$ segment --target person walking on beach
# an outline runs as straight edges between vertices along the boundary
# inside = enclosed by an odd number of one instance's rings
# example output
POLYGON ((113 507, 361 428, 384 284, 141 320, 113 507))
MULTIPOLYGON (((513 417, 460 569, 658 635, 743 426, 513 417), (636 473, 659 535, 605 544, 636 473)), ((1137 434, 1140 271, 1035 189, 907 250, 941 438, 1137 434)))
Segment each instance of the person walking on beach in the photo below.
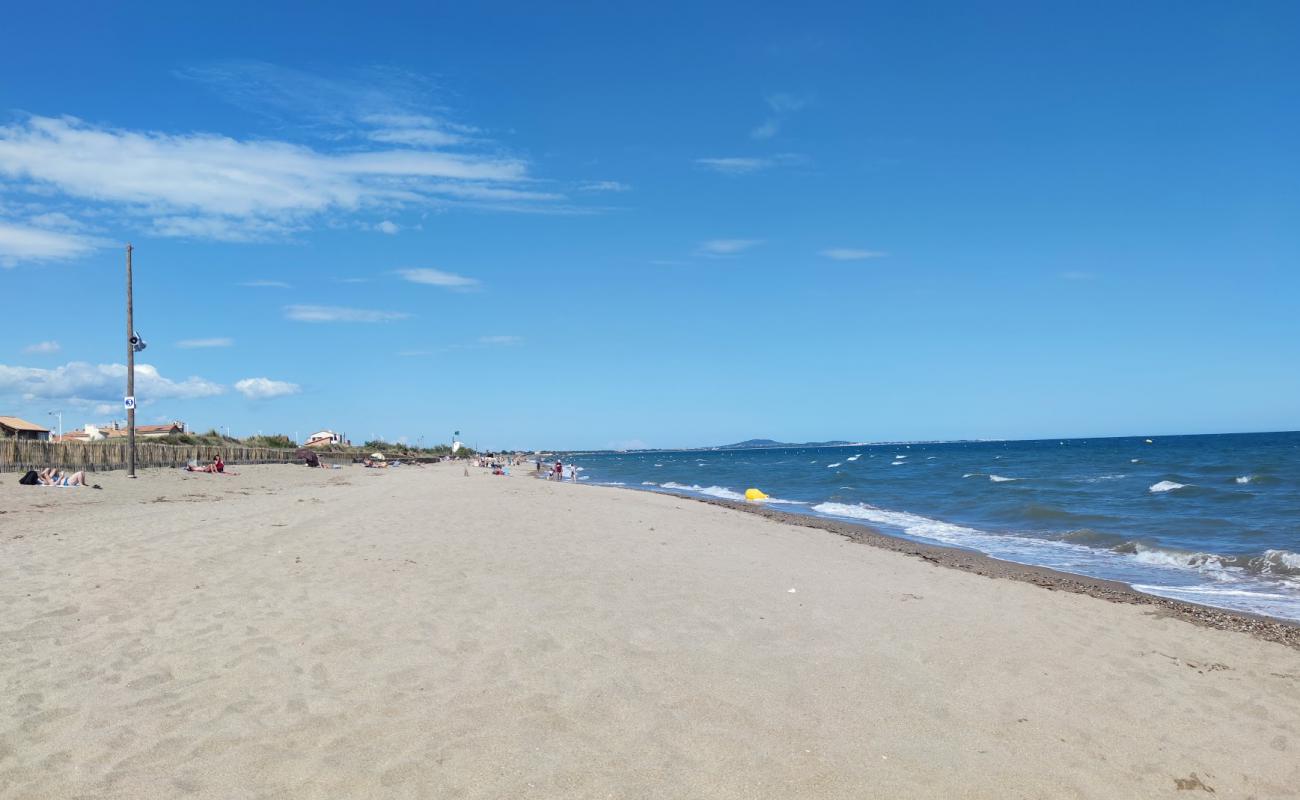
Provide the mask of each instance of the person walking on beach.
POLYGON ((569 467, 570 475, 570 480, 573 482, 577 482, 578 477, 577 474, 577 468, 576 464, 571 463, 569 467))
POLYGON ((553 471, 555 480, 559 481, 563 481, 563 465, 561 460, 557 459, 554 465, 553 471))

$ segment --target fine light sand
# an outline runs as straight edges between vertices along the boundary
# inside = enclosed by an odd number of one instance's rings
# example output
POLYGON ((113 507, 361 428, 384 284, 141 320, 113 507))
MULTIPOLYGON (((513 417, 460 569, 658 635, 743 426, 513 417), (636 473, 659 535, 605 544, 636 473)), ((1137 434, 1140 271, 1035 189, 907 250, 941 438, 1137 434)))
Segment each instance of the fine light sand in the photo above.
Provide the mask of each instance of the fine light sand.
POLYGON ((21 487, 6 473, 0 486, 0 798, 611 798, 1202 797, 1291 797, 1300 792, 1300 652, 1239 633, 1198 627, 1142 608, 964 573, 813 530, 673 497, 439 467, 387 470, 244 467, 233 477, 145 471, 137 482, 115 473, 96 475, 104 491, 21 487))

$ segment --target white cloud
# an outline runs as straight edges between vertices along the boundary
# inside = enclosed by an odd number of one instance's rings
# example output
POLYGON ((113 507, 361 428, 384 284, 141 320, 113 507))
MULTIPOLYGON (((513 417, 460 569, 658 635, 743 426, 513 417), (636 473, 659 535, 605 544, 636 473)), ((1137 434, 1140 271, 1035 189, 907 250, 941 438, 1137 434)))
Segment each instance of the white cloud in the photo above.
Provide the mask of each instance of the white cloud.
POLYGON ((701 243, 696 251, 700 254, 713 257, 722 257, 738 255, 762 243, 762 240, 752 239, 717 239, 701 243))
POLYGON ((803 97, 789 93, 780 92, 767 95, 765 99, 770 108, 776 113, 781 114, 787 114, 803 109, 807 104, 807 99, 803 97))
POLYGON ((589 192, 623 192, 628 191, 632 188, 626 184, 617 181, 607 180, 600 181, 589 181, 581 183, 577 187, 580 191, 589 192))
POLYGON ((722 173, 735 175, 752 173, 772 166, 770 160, 762 158, 728 157, 726 158, 697 158, 696 163, 701 166, 722 173))
MULTIPOLYGON (((352 213, 364 208, 495 203, 493 207, 526 210, 529 205, 562 199, 562 195, 525 190, 528 168, 522 160, 493 153, 453 153, 424 149, 362 149, 341 146, 331 152, 283 141, 237 139, 213 133, 176 134, 95 126, 73 118, 31 117, 0 129, 0 175, 17 188, 89 204, 100 204, 152 222, 155 234, 240 241, 276 238, 304 228, 317 216, 352 213)), ((65 258, 90 248, 88 242, 71 234, 4 226, 0 231, 0 252, 35 258, 65 258)))
POLYGON ((519 344, 523 341, 522 337, 513 335, 490 335, 479 337, 478 342, 485 345, 507 346, 519 344))
POLYGON ((206 338, 181 340, 177 342, 176 347, 186 349, 231 347, 234 343, 234 339, 226 337, 218 337, 214 338, 206 338))
POLYGON ((23 352, 31 354, 53 354, 61 351, 61 345, 56 341, 43 341, 24 348, 23 352))
POLYGON ((400 231, 400 227, 395 223, 389 220, 385 220, 375 225, 375 229, 383 233, 390 235, 395 235, 400 231))
POLYGON ((315 305, 291 305, 284 308, 286 319, 303 322, 349 322, 374 323, 398 320, 409 318, 410 314, 401 312, 315 305))
POLYGON ((835 260, 846 261, 871 259, 880 258, 887 256, 885 252, 851 248, 831 248, 819 252, 823 256, 835 260))
POLYGON ((96 248, 99 244, 96 240, 81 235, 0 221, 0 267, 12 267, 21 262, 67 260, 84 254, 96 248))
POLYGON ((249 399, 266 399, 295 394, 301 392, 301 387, 293 383, 273 380, 263 377, 241 379, 234 384, 234 389, 249 399))
POLYGON ((239 283, 238 286, 258 288, 282 288, 287 289, 292 287, 287 282, 275 280, 254 280, 239 283))
POLYGON ((458 289, 469 289, 478 287, 481 283, 476 279, 428 268, 396 270, 396 272, 409 282, 458 289))
POLYGON ((788 93, 776 93, 765 96, 765 101, 773 114, 750 131, 750 137, 756 140, 769 140, 778 134, 786 117, 803 108, 808 103, 805 98, 788 93))
POLYGON ((732 157, 698 158, 694 161, 700 167, 724 174, 731 175, 743 175, 757 172, 780 166, 789 166, 803 163, 807 160, 805 156, 793 153, 787 153, 764 157, 732 157))
POLYGON ((770 118, 751 130, 750 135, 752 139, 763 140, 772 138, 779 132, 780 122, 777 118, 770 118))
MULTIPOLYGON (((0 365, 0 396, 15 396, 25 400, 52 400, 86 406, 120 400, 125 390, 126 366, 122 364, 106 364, 94 365, 83 362, 70 362, 66 365, 50 369, 0 365)), ((224 390, 222 386, 198 377, 177 381, 162 376, 153 365, 135 364, 135 392, 141 403, 156 399, 185 399, 220 395, 224 390)))

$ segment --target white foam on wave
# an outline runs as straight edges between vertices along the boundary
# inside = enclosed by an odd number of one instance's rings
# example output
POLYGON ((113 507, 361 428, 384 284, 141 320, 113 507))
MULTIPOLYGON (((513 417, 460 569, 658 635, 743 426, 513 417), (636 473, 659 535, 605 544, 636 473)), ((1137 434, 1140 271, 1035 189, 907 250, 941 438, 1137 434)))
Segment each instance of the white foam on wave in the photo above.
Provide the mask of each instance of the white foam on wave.
POLYGON ((848 458, 847 461, 852 462, 856 461, 860 458, 862 454, 858 454, 848 458))
POLYGON ((962 475, 963 479, 980 476, 983 473, 966 473, 962 475))
POLYGON ((724 487, 712 486, 698 490, 700 493, 705 495, 724 499, 739 500, 745 499, 744 495, 724 487))
POLYGON ((1078 482, 1090 484, 1122 479, 1128 477, 1124 474, 1109 474, 1078 479, 1078 482))
POLYGON ((652 466, 656 467, 661 467, 664 465, 661 463, 657 463, 652 466))
POLYGON ((723 499, 741 500, 745 499, 743 495, 725 487, 713 486, 704 487, 697 484, 687 485, 669 481, 661 484, 661 488, 671 489, 681 491, 688 491, 723 499))
POLYGON ((899 455, 897 454, 893 457, 896 459, 904 459, 908 457, 908 455, 907 454, 903 454, 899 455))
MULTIPOLYGON (((1284 578, 1254 576, 1240 568, 1223 565, 1221 556, 1139 547, 1133 554, 1123 553, 1068 542, 995 534, 906 512, 890 511, 863 503, 851 504, 828 502, 812 506, 812 512, 834 517, 859 520, 895 530, 913 538, 980 551, 1000 559, 1124 581, 1146 593, 1290 619, 1300 620, 1300 586, 1291 592, 1290 587, 1298 582, 1284 578), (1199 575, 1207 583, 1194 586, 1182 586, 1189 574, 1199 575), (1164 576, 1171 578, 1166 584, 1160 579, 1164 576), (1165 585, 1150 582, 1153 578, 1165 585)), ((1300 565, 1300 553, 1265 553, 1272 563, 1300 565)))
POLYGON ((906 463, 906 462, 901 460, 897 460, 892 462, 891 461, 891 465, 902 465, 906 463))
POLYGON ((1300 553, 1277 549, 1271 549, 1264 552, 1264 560, 1272 564, 1279 564, 1289 570, 1300 570, 1300 553))
POLYGON ((1141 459, 1135 458, 1131 459, 1130 458, 1130 463, 1139 463, 1141 459))
POLYGON ((1252 475, 1246 475, 1244 476, 1240 476, 1235 478, 1235 482, 1238 484, 1249 484, 1253 480, 1254 476, 1252 475))
POLYGON ((994 474, 990 474, 988 479, 992 482, 996 482, 998 483, 1005 482, 1012 482, 1019 479, 1014 478, 1006 477, 994 474))
POLYGON ((647 486, 657 486, 658 484, 652 481, 643 481, 640 485, 647 486))
POLYGON ((827 468, 834 468, 842 466, 842 462, 838 462, 826 465, 827 468))
POLYGON ((1219 555, 1211 553, 1177 551, 1151 547, 1138 543, 1132 556, 1141 564, 1178 567, 1194 569, 1217 580, 1231 580, 1232 576, 1227 572, 1230 568, 1219 555))
POLYGON ((1154 493, 1163 493, 1173 491, 1187 487, 1185 484, 1167 480, 1162 480, 1149 487, 1149 492, 1154 493))

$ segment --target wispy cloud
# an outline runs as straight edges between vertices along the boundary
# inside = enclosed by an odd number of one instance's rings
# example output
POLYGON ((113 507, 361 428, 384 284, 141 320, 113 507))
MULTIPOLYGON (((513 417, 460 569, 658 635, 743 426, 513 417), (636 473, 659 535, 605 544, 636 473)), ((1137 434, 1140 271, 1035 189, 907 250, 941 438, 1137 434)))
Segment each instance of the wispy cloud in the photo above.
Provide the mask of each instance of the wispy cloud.
POLYGON ((288 382, 273 380, 263 377, 241 379, 234 384, 234 389, 249 399, 266 399, 296 394, 302 390, 298 384, 288 382))
POLYGON ((238 286, 260 288, 282 288, 287 289, 292 287, 287 282, 275 280, 254 280, 239 283, 238 286))
POLYGON ((824 257, 841 261, 847 261, 862 260, 882 258, 888 255, 885 252, 853 248, 831 248, 820 251, 820 254, 824 257))
POLYGON ((56 341, 45 341, 27 346, 23 349, 23 353, 34 354, 54 354, 61 351, 61 345, 56 341))
POLYGON ((0 267, 12 267, 21 262, 58 261, 71 259, 88 253, 101 244, 96 239, 79 234, 15 223, 0 220, 0 267))
POLYGON ((789 93, 776 93, 765 96, 765 101, 772 113, 763 122, 751 130, 750 137, 757 140, 764 140, 773 138, 778 134, 786 118, 793 113, 802 109, 807 103, 807 98, 789 93))
MULTIPOLYGON (((116 401, 118 409, 127 366, 120 364, 104 364, 94 365, 84 362, 70 362, 54 369, 0 365, 0 396, 17 397, 27 401, 52 400, 83 407, 116 401)), ((225 389, 220 385, 198 377, 177 380, 166 378, 152 365, 136 363, 135 368, 135 386, 138 397, 154 399, 185 399, 206 397, 221 394, 225 389)))
POLYGON ((780 92, 767 95, 765 100, 774 113, 786 114, 801 110, 808 104, 808 99, 802 96, 784 92, 780 92))
POLYGON ((764 140, 772 138, 780 131, 780 121, 772 116, 751 130, 750 134, 751 138, 758 140, 764 140))
POLYGON ((750 174, 776 167, 797 165, 806 161, 806 157, 799 154, 788 153, 764 157, 721 157, 699 158, 695 159, 696 166, 727 175, 743 175, 750 174))
POLYGON ((233 346, 234 342, 233 338, 223 337, 215 337, 213 338, 207 338, 189 339, 181 340, 176 343, 176 347, 184 349, 211 348, 220 348, 233 346))
POLYGON ((284 307, 285 318, 293 321, 319 323, 326 322, 379 323, 409 318, 411 314, 402 312, 316 305, 292 305, 284 307))
POLYGON ((492 346, 511 346, 523 343, 523 337, 512 335, 488 335, 479 337, 478 341, 480 344, 492 346))
POLYGON ((626 192, 632 188, 626 184, 617 181, 607 180, 600 181, 589 181, 578 184, 577 189, 584 192, 626 192))
POLYGON ((434 269, 427 268, 397 270, 396 273, 402 276, 407 282, 464 290, 480 287, 480 282, 476 279, 434 269))
MULTIPOLYGON (((12 190, 40 193, 70 210, 109 212, 135 227, 148 226, 156 235, 236 241, 279 239, 310 227, 319 220, 380 208, 459 206, 527 211, 563 200, 563 194, 531 190, 525 161, 494 152, 450 152, 424 149, 351 146, 323 150, 285 141, 238 139, 214 133, 168 133, 97 126, 69 117, 30 117, 0 129, 0 175, 12 190)), ((6 261, 67 259, 90 250, 95 242, 84 235, 4 222, 0 224, 0 257, 6 261)))
POLYGON ((370 68, 326 76, 255 60, 226 60, 191 66, 176 72, 177 76, 209 88, 226 101, 271 120, 280 126, 296 128, 328 138, 350 137, 433 149, 472 142, 476 129, 451 120, 447 109, 440 107, 434 95, 436 88, 430 81, 412 73, 389 68, 370 68))
POLYGON ((697 254, 713 257, 725 257, 736 256, 762 244, 762 240, 754 239, 717 239, 703 242, 697 248, 697 254))

